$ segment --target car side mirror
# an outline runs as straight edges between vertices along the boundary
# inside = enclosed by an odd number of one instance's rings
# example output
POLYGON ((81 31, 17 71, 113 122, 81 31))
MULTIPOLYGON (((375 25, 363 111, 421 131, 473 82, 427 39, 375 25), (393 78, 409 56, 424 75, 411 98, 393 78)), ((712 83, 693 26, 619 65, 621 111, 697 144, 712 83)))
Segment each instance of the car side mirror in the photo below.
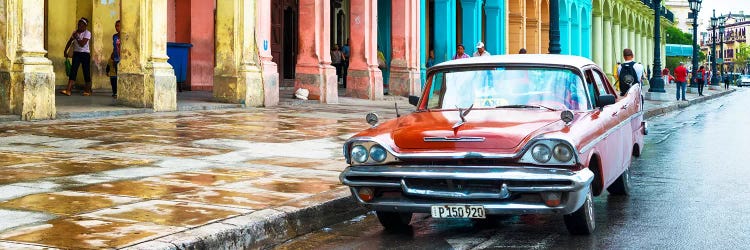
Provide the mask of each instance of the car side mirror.
POLYGON ((608 105, 614 104, 616 102, 616 98, 614 95, 608 94, 603 94, 605 95, 600 95, 598 99, 597 100, 596 105, 598 108, 602 108, 608 105))
POLYGON ((417 106, 418 105, 419 101, 420 98, 417 96, 409 96, 409 103, 414 106, 417 106))

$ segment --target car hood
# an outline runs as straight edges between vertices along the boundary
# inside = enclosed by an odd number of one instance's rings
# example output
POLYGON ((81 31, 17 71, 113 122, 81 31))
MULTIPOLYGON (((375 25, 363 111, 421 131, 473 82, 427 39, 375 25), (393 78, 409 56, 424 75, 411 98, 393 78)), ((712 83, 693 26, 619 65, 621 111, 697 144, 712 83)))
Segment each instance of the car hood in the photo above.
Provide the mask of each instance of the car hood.
POLYGON ((560 111, 554 111, 523 109, 494 109, 490 110, 473 110, 466 117, 466 122, 454 131, 453 126, 461 120, 457 111, 435 111, 415 113, 405 117, 400 118, 391 136, 397 147, 403 150, 412 150, 427 149, 431 150, 474 149, 495 149, 499 150, 516 148, 524 141, 529 139, 537 131, 549 124, 560 120, 560 111))

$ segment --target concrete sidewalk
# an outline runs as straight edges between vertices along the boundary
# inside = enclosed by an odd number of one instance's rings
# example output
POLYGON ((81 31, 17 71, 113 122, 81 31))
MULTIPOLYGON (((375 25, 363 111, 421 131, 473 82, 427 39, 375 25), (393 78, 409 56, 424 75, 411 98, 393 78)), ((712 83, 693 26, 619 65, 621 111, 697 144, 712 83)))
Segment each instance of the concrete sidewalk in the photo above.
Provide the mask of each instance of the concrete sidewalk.
MULTIPOLYGON (((414 109, 402 97, 387 101, 371 101, 342 98, 339 105, 324 105, 307 102, 288 102, 283 107, 263 109, 236 109, 144 114, 106 118, 28 122, 8 122, 0 124, 0 218, 0 249, 69 248, 77 249, 100 248, 167 249, 260 248, 273 245, 365 212, 350 198, 349 189, 339 184, 338 175, 346 166, 341 153, 341 145, 350 135, 366 127, 363 115, 374 110, 385 119, 395 118, 394 101, 398 102, 404 114, 414 109)), ((689 102, 646 102, 647 116, 657 115, 680 107, 723 95, 730 92, 707 91, 707 97, 688 96, 689 102)), ((674 93, 674 85, 666 87, 669 93, 674 93)))

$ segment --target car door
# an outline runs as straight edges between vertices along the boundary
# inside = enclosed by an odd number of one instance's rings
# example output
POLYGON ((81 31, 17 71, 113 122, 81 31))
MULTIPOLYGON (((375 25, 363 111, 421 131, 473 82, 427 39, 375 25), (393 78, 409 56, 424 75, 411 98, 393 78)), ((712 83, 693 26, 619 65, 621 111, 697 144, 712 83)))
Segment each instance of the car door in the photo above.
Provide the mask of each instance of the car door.
MULTIPOLYGON (((619 102, 601 108, 599 114, 596 118, 600 128, 598 133, 607 135, 604 139, 600 141, 596 147, 598 151, 601 161, 602 173, 604 181, 604 187, 608 186, 619 176, 623 169, 623 159, 622 154, 623 150, 622 133, 618 127, 620 119, 619 118, 621 109, 619 102)), ((594 105, 599 96, 606 94, 618 96, 612 87, 604 79, 598 70, 594 67, 590 67, 585 70, 587 81, 590 81, 595 88, 595 96, 594 105)))
MULTIPOLYGON (((634 141, 633 135, 635 130, 639 130, 641 119, 631 119, 632 116, 637 114, 641 108, 641 97, 640 87, 643 85, 638 85, 632 88, 627 92, 625 96, 618 98, 617 102, 613 105, 617 113, 611 118, 613 118, 611 122, 617 130, 615 133, 619 134, 620 154, 620 161, 621 167, 619 172, 623 171, 630 165, 631 157, 634 141)), ((608 81, 608 80, 598 68, 591 69, 596 81, 600 80, 607 86, 611 86, 608 81)))

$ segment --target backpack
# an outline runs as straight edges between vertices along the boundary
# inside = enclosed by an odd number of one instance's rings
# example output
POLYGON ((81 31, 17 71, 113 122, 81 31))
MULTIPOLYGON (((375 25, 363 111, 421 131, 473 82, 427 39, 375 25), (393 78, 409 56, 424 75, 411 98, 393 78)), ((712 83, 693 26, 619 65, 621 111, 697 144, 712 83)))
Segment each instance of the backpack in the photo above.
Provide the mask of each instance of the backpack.
POLYGON ((635 62, 625 63, 621 64, 621 68, 618 76, 618 80, 620 84, 621 94, 622 95, 628 91, 630 87, 640 81, 634 68, 635 62))

